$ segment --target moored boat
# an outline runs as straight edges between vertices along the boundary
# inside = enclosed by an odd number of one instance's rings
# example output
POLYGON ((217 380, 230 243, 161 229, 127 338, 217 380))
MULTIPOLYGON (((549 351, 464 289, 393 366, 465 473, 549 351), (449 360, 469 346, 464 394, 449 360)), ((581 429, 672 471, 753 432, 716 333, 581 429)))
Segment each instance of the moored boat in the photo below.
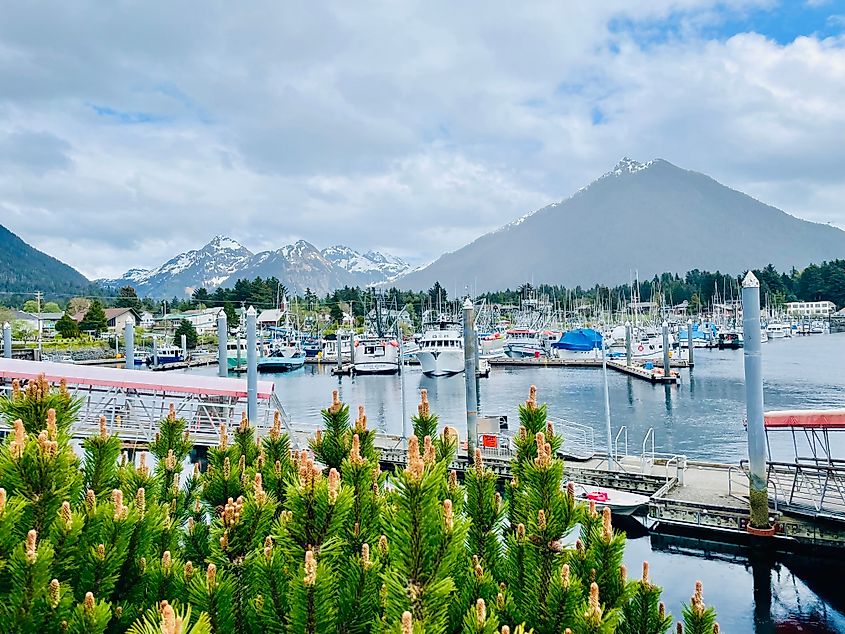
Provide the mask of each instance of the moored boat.
POLYGON ((453 322, 442 321, 428 327, 419 343, 419 349, 416 353, 416 357, 420 364, 423 373, 428 376, 450 376, 464 371, 464 360, 463 337, 460 324, 453 322))
POLYGON ((602 334, 590 328, 580 328, 566 332, 561 336, 560 340, 552 344, 553 353, 557 358, 566 359, 600 359, 603 339, 602 334))
POLYGON ((399 344, 397 340, 392 338, 365 335, 355 339, 352 351, 353 370, 355 374, 396 374, 399 370, 399 344))

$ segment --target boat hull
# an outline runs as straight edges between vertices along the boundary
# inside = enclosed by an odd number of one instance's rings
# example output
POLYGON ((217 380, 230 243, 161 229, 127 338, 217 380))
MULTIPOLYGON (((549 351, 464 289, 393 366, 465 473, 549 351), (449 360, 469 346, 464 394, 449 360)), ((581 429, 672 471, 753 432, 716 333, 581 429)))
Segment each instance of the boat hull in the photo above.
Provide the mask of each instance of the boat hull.
POLYGON ((449 376, 458 374, 464 371, 464 355, 462 350, 454 349, 456 350, 445 350, 431 351, 421 350, 416 353, 416 357, 420 364, 423 374, 430 376, 449 376))
POLYGON ((369 375, 390 374, 394 374, 399 371, 399 367, 398 363, 382 362, 371 362, 365 361, 355 363, 353 367, 355 374, 369 375))

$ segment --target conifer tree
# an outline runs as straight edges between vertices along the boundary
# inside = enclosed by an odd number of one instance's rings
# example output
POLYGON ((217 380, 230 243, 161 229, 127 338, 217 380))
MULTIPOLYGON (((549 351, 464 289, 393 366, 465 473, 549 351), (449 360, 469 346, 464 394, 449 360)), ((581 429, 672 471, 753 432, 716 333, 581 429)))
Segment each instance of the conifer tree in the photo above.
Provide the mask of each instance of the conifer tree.
MULTIPOLYGON (((192 448, 186 422, 171 409, 148 448, 156 466, 148 468, 145 453, 120 456, 121 441, 103 418, 96 436, 84 440, 81 460, 70 447, 71 425, 79 408, 63 386, 53 391, 42 377, 0 402, 0 412, 12 430, 0 450, 0 632, 251 634, 261 632, 490 634, 494 632, 662 634, 671 623, 644 566, 643 580, 628 582, 622 560, 625 536, 613 529, 609 510, 576 505, 573 486, 563 486, 563 465, 555 453, 560 442, 533 390, 520 411, 521 426, 507 504, 497 490, 498 482, 479 449, 462 487, 451 468, 457 449, 457 434, 447 426, 439 436, 414 434, 408 441, 407 467, 383 474, 363 407, 354 424, 336 394, 324 414, 326 428, 310 441, 316 453, 294 452, 277 416, 268 434, 260 441, 244 416, 231 437, 224 423, 218 446, 209 450, 206 473, 183 474, 183 465, 192 448), (561 539, 580 521, 580 539, 572 550, 561 539)), ((698 634, 717 631, 714 611, 704 605, 700 585, 683 613, 686 630, 698 634)), ((423 393, 414 430, 436 433, 436 420, 423 393)))
POLYGON ((649 566, 648 562, 643 562, 642 578, 632 583, 629 602, 623 603, 619 634, 661 634, 669 629, 672 623, 672 616, 666 613, 664 604, 660 601, 661 589, 649 581, 649 566))
POLYGON ((706 606, 703 601, 703 585, 700 581, 696 581, 694 594, 689 603, 683 606, 683 628, 679 623, 678 632, 688 634, 718 634, 719 628, 716 618, 716 610, 711 606, 706 606))

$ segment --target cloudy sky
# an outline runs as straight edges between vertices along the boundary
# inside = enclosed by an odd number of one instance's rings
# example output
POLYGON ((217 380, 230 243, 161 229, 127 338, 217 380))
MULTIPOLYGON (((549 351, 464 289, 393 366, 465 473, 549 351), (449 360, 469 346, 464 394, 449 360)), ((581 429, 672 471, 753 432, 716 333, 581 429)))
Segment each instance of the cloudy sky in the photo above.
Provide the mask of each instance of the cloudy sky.
POLYGON ((419 264, 550 202, 562 199, 612 167, 624 154, 643 161, 658 157, 704 173, 800 217, 845 225, 845 0, 629 0, 522 2, 297 2, 75 2, 5 2, 0 20, 0 224, 91 277, 114 276, 133 266, 155 266, 182 250, 199 247, 216 234, 227 234, 254 250, 276 248, 301 237, 321 247, 337 243, 386 250, 419 264))

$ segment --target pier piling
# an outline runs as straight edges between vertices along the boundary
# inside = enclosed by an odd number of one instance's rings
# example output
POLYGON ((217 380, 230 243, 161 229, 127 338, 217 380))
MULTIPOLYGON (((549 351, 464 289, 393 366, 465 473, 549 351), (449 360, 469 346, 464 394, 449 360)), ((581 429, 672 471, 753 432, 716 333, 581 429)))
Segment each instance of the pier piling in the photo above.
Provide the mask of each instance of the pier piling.
POLYGON ((769 519, 766 462, 766 440, 764 422, 764 405, 761 350, 760 297, 760 286, 758 280, 750 270, 743 281, 742 290, 742 300, 744 343, 744 361, 749 467, 750 528, 766 530, 770 528, 769 519))
POLYGON ((613 444, 611 419, 610 412, 609 388, 606 353, 606 339, 602 338, 602 365, 604 389, 604 395, 605 417, 607 440, 607 467, 608 471, 615 471, 615 466, 612 448, 613 444))
POLYGON ((10 359, 12 358, 12 333, 11 326, 7 321, 3 325, 4 356, 5 358, 10 359))
POLYGON ((687 325, 688 343, 688 363, 691 368, 694 364, 694 351, 693 328, 693 323, 692 319, 688 319, 687 325))
POLYGON ((342 355, 341 345, 342 339, 341 332, 339 329, 336 334, 336 358, 338 377, 343 370, 342 355))
POLYGON ((669 328, 668 324, 665 320, 662 325, 663 351, 663 371, 665 376, 671 376, 670 348, 669 343, 669 328))
POLYGON ((254 307, 250 306, 246 312, 247 348, 247 417, 251 425, 257 424, 258 401, 257 396, 258 377, 257 366, 257 338, 256 325, 257 315, 254 307))
POLYGON ((152 362, 153 367, 157 367, 159 363, 158 347, 158 343, 157 339, 153 334, 152 343, 152 362))
POLYGON ((226 313, 222 309, 218 315, 217 322, 218 352, 218 376, 224 378, 228 376, 227 339, 228 331, 226 313))
POLYGON ((124 349, 125 361, 125 368, 129 370, 134 370, 134 321, 130 316, 125 323, 124 327, 125 351, 124 349))
POLYGON ((186 334, 181 334, 181 345, 183 360, 188 360, 187 338, 186 334))
POLYGON ((626 364, 629 368, 632 364, 632 328, 630 322, 626 322, 625 326, 626 342, 626 364))
POLYGON ((468 455, 471 462, 474 458, 474 452, 477 436, 477 390, 476 357, 475 349, 477 345, 477 339, 474 327, 474 307, 472 302, 468 297, 463 304, 463 323, 465 370, 465 384, 468 455))

